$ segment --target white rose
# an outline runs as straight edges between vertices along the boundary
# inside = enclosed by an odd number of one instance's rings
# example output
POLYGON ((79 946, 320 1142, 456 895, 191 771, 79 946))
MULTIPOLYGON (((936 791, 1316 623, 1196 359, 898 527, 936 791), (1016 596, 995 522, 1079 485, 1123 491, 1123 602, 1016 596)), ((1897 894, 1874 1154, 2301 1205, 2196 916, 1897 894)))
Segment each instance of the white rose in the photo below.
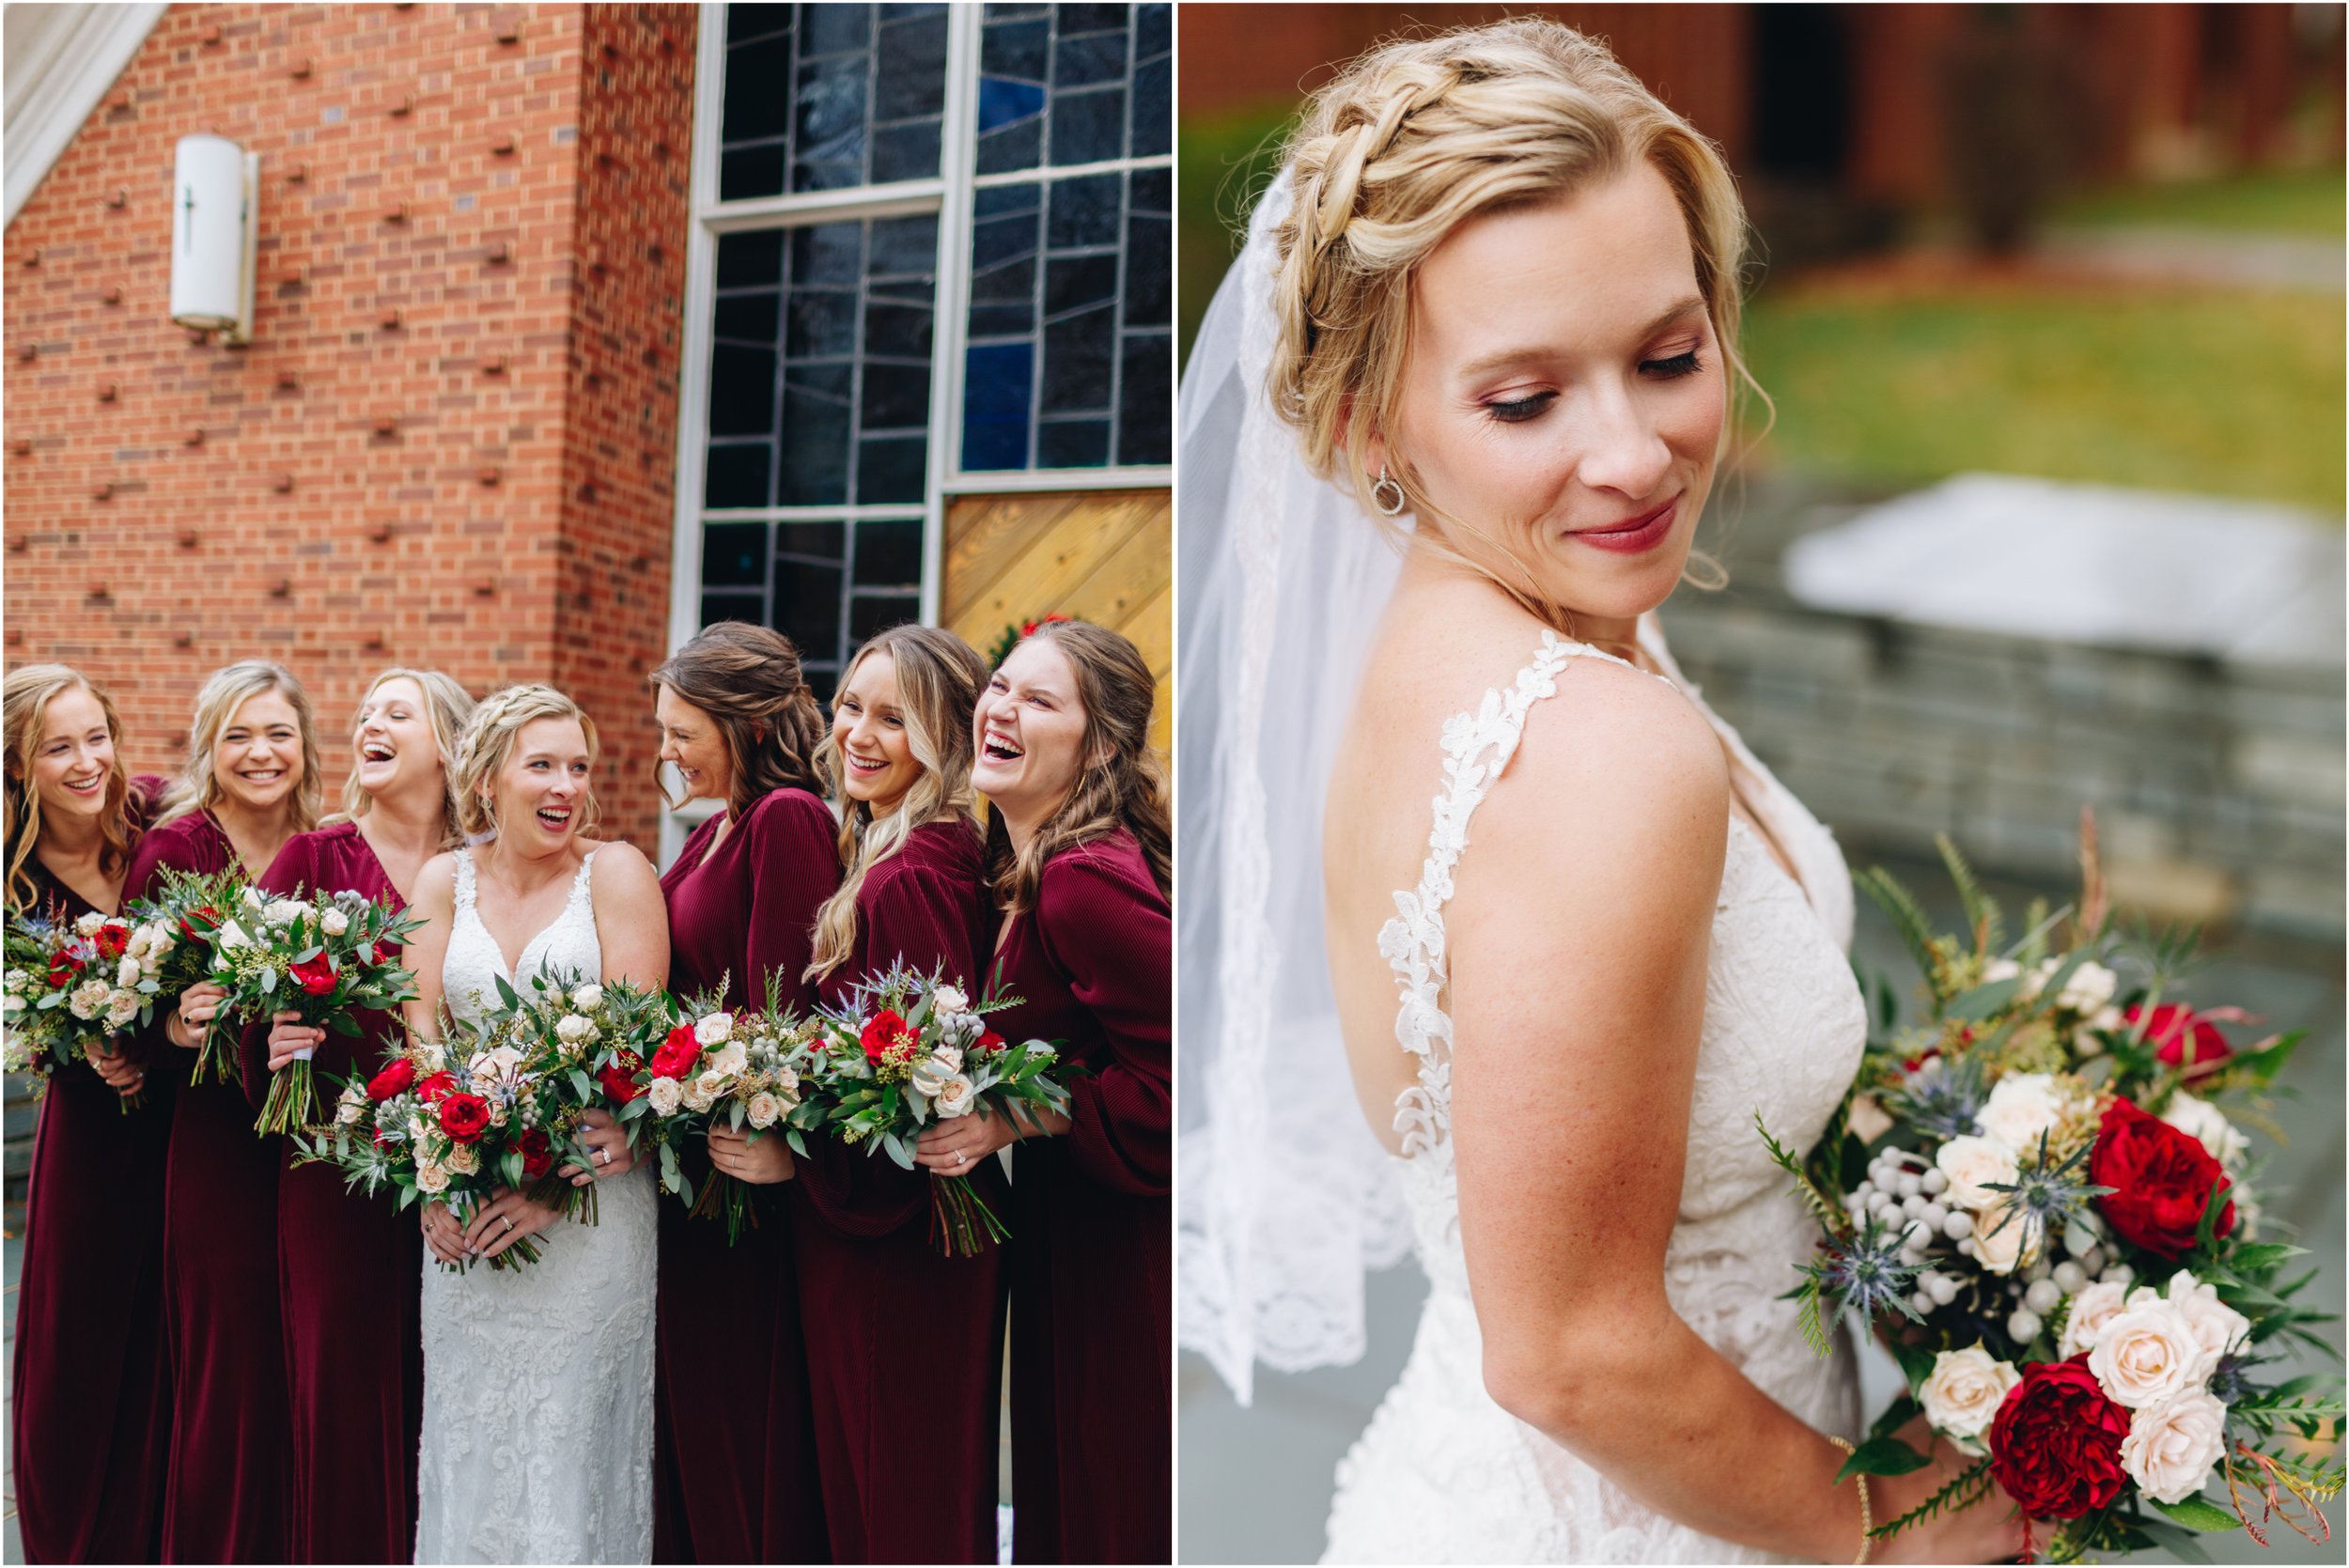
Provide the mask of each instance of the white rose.
POLYGON ((2018 978, 2022 972, 2019 964, 2008 957, 1990 960, 1983 968, 1982 978, 1983 984, 1993 984, 2018 978))
POLYGON ((107 917, 94 909, 80 917, 75 924, 75 929, 83 938, 94 938, 107 924, 107 917))
POLYGON ((2250 1329, 2249 1320, 2219 1300, 2215 1285, 2199 1281, 2188 1272, 2180 1270, 2170 1281, 2166 1298, 2185 1315, 2204 1355, 2194 1377, 2197 1384, 2208 1381, 2221 1358, 2248 1341, 2250 1329))
POLYGON ((655 1113, 664 1117, 673 1114, 678 1108, 681 1097, 681 1087, 676 1079, 656 1076, 651 1081, 646 1094, 655 1113))
POLYGON ((2036 1260, 2044 1238, 2036 1234, 2037 1227, 2028 1224, 2023 1215, 2011 1216, 2002 1203, 1981 1212, 1972 1234, 1977 1260, 1991 1272, 2006 1276, 2036 1260))
POLYGON ((117 985, 126 987, 134 986, 140 978, 140 965, 136 959, 126 955, 119 962, 117 973, 117 985))
POLYGON ((435 1194, 444 1191, 449 1184, 448 1174, 438 1163, 428 1160, 419 1160, 416 1167, 415 1184, 419 1189, 427 1193, 435 1194))
POLYGON ((746 1108, 747 1119, 752 1126, 761 1129, 770 1126, 782 1112, 782 1105, 772 1094, 761 1093, 751 1097, 746 1108))
POLYGON ((682 1104, 687 1110, 697 1113, 706 1112, 710 1110, 717 1096, 704 1090, 699 1079, 682 1083, 682 1104))
POLYGON ((330 937, 342 937, 349 930, 350 919, 340 908, 329 908, 320 917, 320 927, 324 934, 330 937))
POLYGON ((2121 1448, 2122 1463, 2127 1474, 2146 1495, 2163 1503, 2176 1503, 2199 1492, 2225 1448, 2226 1408, 2215 1396, 2198 1389, 2136 1411, 2121 1448))
POLYGON ((2230 1172, 2238 1172, 2248 1151, 2248 1140, 2232 1125, 2217 1107, 2182 1091, 2174 1092, 2159 1119, 2197 1139, 2230 1172))
POLYGON ((934 1010, 941 1015, 949 1016, 966 1013, 969 1009, 969 1000, 960 989, 951 985, 940 985, 933 993, 934 1010))
POLYGON ((68 995, 68 1008, 76 1017, 86 1020, 95 1019, 104 1012, 113 995, 112 989, 102 980, 89 980, 75 987, 68 995))
POLYGON ((233 920, 224 921, 215 933, 214 945, 216 949, 223 950, 254 946, 251 937, 233 920))
POLYGON ((266 923, 275 925, 286 925, 308 912, 308 906, 298 899, 281 899, 268 903, 262 915, 266 923))
POLYGON ((478 1156, 472 1146, 459 1142, 452 1147, 445 1162, 447 1170, 454 1174, 469 1175, 477 1173, 479 1167, 478 1156))
POLYGON ((258 911, 266 907, 266 900, 264 895, 257 886, 249 884, 242 891, 241 897, 244 906, 253 910, 258 911))
POLYGON ((710 1057, 709 1071, 727 1078, 738 1077, 748 1070, 748 1055, 746 1048, 738 1041, 725 1045, 710 1057))
POLYGON ((26 1005, 25 999, 22 996, 11 992, 0 1001, 0 1009, 12 1016, 22 1012, 26 1005))
POLYGON ((692 1088, 707 1101, 713 1102, 723 1095, 730 1085, 730 1076, 713 1067, 702 1072, 693 1082, 692 1088))
POLYGON ((1979 1345, 1963 1350, 1937 1354, 1933 1370, 1920 1389, 1920 1399, 1930 1424, 1970 1452, 1979 1452, 1978 1439, 1986 1432, 2007 1392, 2021 1380, 2012 1364, 1995 1359, 1979 1345))
POLYGON ((1847 1121, 1849 1130, 1864 1143, 1873 1143, 1894 1126, 1894 1122, 1872 1094, 1856 1094, 1850 1104, 1847 1121))
POLYGON ((786 1063, 778 1069, 775 1081, 778 1089, 786 1092, 796 1092, 800 1083, 800 1079, 795 1069, 786 1063))
POLYGON ((694 1035, 697 1043, 705 1048, 726 1042, 731 1036, 733 1021, 732 1014, 721 1011, 700 1017, 694 1024, 694 1035))
POLYGON ((2043 1133, 2052 1129, 2061 1118, 2069 1100, 2068 1086, 2061 1084, 2051 1074, 2011 1074, 2001 1079, 1993 1088, 1977 1120, 1982 1132, 2021 1156, 2036 1157, 2043 1133))
POLYGON ((111 1027, 118 1030, 127 1025, 139 1010, 141 998, 133 990, 117 990, 110 996, 105 1019, 111 1027))
POLYGON ((957 1118, 970 1112, 976 1103, 972 1085, 968 1079, 957 1074, 948 1079, 941 1086, 935 1098, 935 1109, 942 1119, 957 1118))
POLYGON ((2106 1324, 2126 1309, 2127 1283, 2119 1281, 2101 1281, 2087 1285, 2075 1296, 2059 1344, 2060 1354, 2065 1360, 2094 1347, 2106 1324))
POLYGON ((2113 971, 2092 961, 2083 961, 2071 974, 2057 999, 2059 1006, 2082 1015, 2093 1015, 2112 1000, 2117 988, 2117 976, 2113 971))
POLYGON ((597 1029, 592 1020, 578 1014, 568 1014, 557 1022, 556 1032, 559 1039, 570 1044, 576 1044, 592 1036, 597 1029))
POLYGON ((1961 1136, 1946 1141, 1936 1155, 1936 1164, 1950 1180, 1945 1203, 1979 1213, 2005 1201, 2005 1194, 1990 1190, 1985 1183, 2015 1183, 2018 1174, 2015 1157, 2011 1147, 1992 1138, 1961 1136))
POLYGON ((578 988, 573 994, 572 1006, 582 1013, 592 1013, 599 1008, 603 999, 602 986, 591 983, 578 988))
POLYGON ((949 1072, 959 1072, 964 1061, 962 1050, 951 1046, 941 1046, 932 1054, 932 1061, 942 1064, 949 1072))
POLYGON ((364 1113, 364 1102, 353 1102, 347 1099, 338 1105, 335 1118, 337 1123, 346 1126, 357 1125, 364 1113))
POLYGON ((2200 1371, 2203 1355, 2201 1343, 2185 1312, 2172 1303, 2139 1296, 2136 1303, 2105 1324, 2088 1363, 2108 1397, 2131 1410, 2148 1407, 2199 1388, 2208 1374, 2200 1371))
POLYGON ((912 1067, 909 1079, 909 1087, 916 1093, 934 1099, 941 1094, 944 1085, 954 1075, 954 1069, 940 1063, 934 1054, 912 1067))

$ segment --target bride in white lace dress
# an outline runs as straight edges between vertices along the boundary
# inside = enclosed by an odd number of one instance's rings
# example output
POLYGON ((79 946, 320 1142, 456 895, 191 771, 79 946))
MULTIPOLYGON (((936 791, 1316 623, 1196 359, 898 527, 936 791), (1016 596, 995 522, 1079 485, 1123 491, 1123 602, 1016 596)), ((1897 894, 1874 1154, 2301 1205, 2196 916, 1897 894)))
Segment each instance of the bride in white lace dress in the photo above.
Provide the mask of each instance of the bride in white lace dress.
MULTIPOLYGON (((650 1170, 631 1167, 624 1137, 605 1120, 587 1139, 597 1171, 565 1170, 578 1183, 601 1178, 596 1225, 564 1221, 558 1211, 509 1190, 463 1228, 439 1204, 427 1210, 422 1316, 426 1370, 416 1559, 420 1562, 645 1562, 651 1553, 655 1194, 650 1170), (516 1269, 488 1266, 520 1238, 536 1235, 540 1261, 516 1269), (470 1258, 462 1274, 440 1265, 470 1258)), ((441 1003, 464 1021, 495 1005, 500 977, 525 990, 531 975, 562 973, 660 986, 669 962, 665 912, 652 867, 631 846, 583 839, 592 823, 593 728, 568 697, 542 686, 494 692, 474 710, 450 774, 462 823, 478 844, 427 863, 412 909, 428 923, 410 951, 423 995, 408 1010, 419 1032, 436 1032, 441 1003)))
MULTIPOLYGON (((1682 579, 1727 431, 1744 221, 1720 158, 1595 45, 1555 23, 1525 22, 1379 49, 1318 94, 1192 358, 1227 350, 1234 390, 1186 382, 1185 461, 1214 452, 1230 470, 1228 561, 1186 635, 1186 740, 1201 692, 1222 704, 1212 810, 1183 839, 1221 907, 1184 931, 1185 975, 1207 971, 1214 992, 1184 1002, 1186 1055, 1205 1044, 1206 1125, 1187 1129, 1183 1331, 1243 1389, 1252 1358, 1294 1367, 1354 1349, 1337 1289, 1380 1251, 1327 1100, 1304 1078, 1341 1065, 1393 1174, 1430 1292, 1407 1369, 1338 1472, 1328 1561, 1845 1561, 1863 1548, 1859 1487, 1832 1480, 1859 1421, 1849 1349, 1815 1358, 1783 1300, 1815 1235, 1753 1126, 1801 1148, 1819 1137, 1859 1062, 1866 1017, 1847 960, 1852 897, 1835 844, 1678 677, 1651 613, 1682 579), (1327 936, 1327 999, 1280 971, 1316 920, 1327 936), (1370 512, 1410 520, 1396 565, 1364 564, 1370 512), (1298 911, 1313 858, 1296 795, 1321 808, 1321 909, 1298 911)), ((1904 1534, 1877 1556, 1982 1561, 2015 1549, 2002 1501, 1904 1534)), ((1920 1502, 1956 1467, 1945 1446, 1926 1471, 1870 1483, 1876 1522, 1920 1502)))

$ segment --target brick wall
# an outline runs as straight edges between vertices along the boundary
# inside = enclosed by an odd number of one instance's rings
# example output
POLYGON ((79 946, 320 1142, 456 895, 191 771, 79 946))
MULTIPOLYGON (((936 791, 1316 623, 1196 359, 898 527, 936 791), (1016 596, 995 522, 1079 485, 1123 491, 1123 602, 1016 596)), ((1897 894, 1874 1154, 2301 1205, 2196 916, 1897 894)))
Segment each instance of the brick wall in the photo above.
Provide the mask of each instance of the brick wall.
POLYGON ((349 767, 340 737, 369 675, 392 662, 443 667, 477 692, 515 679, 570 681, 614 737, 599 781, 617 831, 650 839, 649 750, 630 686, 663 645, 692 24, 687 8, 189 6, 170 10, 6 233, 6 658, 73 662, 108 685, 123 708, 134 767, 176 766, 194 691, 217 665, 257 654, 284 660, 306 681, 326 730, 330 791, 349 767), (173 146, 182 134, 223 133, 261 157, 257 323, 249 348, 196 339, 167 320, 173 146), (604 246, 600 274, 580 261, 582 240, 604 246), (665 166, 639 132, 668 143, 665 166))

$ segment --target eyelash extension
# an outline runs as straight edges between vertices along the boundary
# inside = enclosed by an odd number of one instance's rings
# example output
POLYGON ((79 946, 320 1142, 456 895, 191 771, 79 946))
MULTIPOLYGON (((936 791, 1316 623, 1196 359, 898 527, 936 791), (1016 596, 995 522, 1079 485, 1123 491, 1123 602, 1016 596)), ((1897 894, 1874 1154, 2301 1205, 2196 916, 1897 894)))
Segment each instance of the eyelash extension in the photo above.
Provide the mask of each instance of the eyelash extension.
MULTIPOLYGON (((1505 424, 1523 423, 1538 417, 1559 396, 1553 391, 1542 391, 1523 398, 1491 402, 1484 405, 1487 416, 1496 422, 1505 424)), ((1661 380, 1677 380, 1699 372, 1703 368, 1698 349, 1692 349, 1670 358, 1641 362, 1640 368, 1643 373, 1661 380)))
POLYGON ((1666 359, 1644 362, 1641 368, 1659 379, 1672 380, 1697 373, 1703 368, 1698 350, 1692 349, 1685 353, 1666 359))

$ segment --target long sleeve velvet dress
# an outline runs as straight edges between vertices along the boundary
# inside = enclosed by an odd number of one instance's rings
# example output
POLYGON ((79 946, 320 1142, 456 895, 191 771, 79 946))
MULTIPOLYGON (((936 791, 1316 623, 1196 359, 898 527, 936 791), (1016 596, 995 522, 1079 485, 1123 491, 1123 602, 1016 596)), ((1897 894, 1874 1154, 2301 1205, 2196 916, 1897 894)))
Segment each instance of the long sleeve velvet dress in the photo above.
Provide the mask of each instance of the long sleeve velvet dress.
MULTIPOLYGON (((661 1202, 657 1298, 654 1560, 658 1562, 819 1562, 831 1560, 817 1471, 786 1203, 762 1193, 756 1200, 760 1223, 730 1247, 723 1222, 689 1216, 686 1205, 665 1193, 661 1202)), ((834 818, 816 795, 786 787, 756 800, 711 851, 723 817, 697 828, 661 880, 670 918, 670 990, 682 996, 723 984, 728 1007, 763 1006, 767 974, 780 971, 782 997, 804 1009, 814 999, 801 978, 809 959, 815 913, 839 884, 834 818)), ((683 1163, 688 1180, 702 1181, 710 1170, 705 1154, 689 1150, 683 1163)))
MULTIPOLYGON (((994 1560, 1004 1271, 1003 1250, 991 1243, 976 1258, 944 1257, 931 1234, 931 1177, 863 1149, 816 1141, 790 1184, 800 1299, 827 1516, 835 1562, 987 1562, 994 1560), (908 1485, 910 1457, 917 1453, 920 1483, 908 1485)), ((823 1003, 839 1006, 857 982, 899 961, 922 972, 941 971, 976 999, 980 952, 991 924, 983 890, 981 838, 966 820, 930 822, 912 831, 896 855, 873 867, 857 892, 857 941, 848 960, 818 983, 823 1003)), ((988 1158, 968 1177, 988 1207, 1008 1219, 1008 1189, 1000 1162, 988 1158)))
MULTIPOLYGON (((157 1560, 170 1426, 169 1370, 163 1342, 162 1293, 164 1169, 176 1089, 187 1069, 183 1060, 149 1061, 142 1108, 125 1114, 118 1094, 81 1063, 53 1076, 39 1109, 30 1164, 12 1363, 11 1455, 20 1535, 29 1562, 137 1562, 157 1560)), ((94 911, 89 902, 52 876, 36 857, 26 864, 37 889, 31 909, 54 908, 70 921, 94 911)), ((142 828, 161 789, 160 780, 135 779, 128 804, 133 829, 142 828)), ((139 1054, 145 1042, 125 1035, 123 1049, 139 1054)))
POLYGON ((1136 842, 1123 830, 1057 853, 1043 868, 1034 908, 1012 917, 996 949, 1000 992, 1024 1001, 989 1019, 1006 1038, 1052 1040, 1087 1073, 1074 1079, 1070 1133, 1021 1141, 1013 1155, 1011 1355, 1015 1561, 1025 1563, 1167 1562, 1171 1558, 1171 924, 1169 908, 1136 842))
MULTIPOLYGON (((352 1191, 331 1164, 293 1165, 290 1141, 275 1139, 282 1166, 277 1190, 275 1254, 290 1427, 289 1560, 302 1563, 410 1560, 414 1549, 423 1373, 419 1313, 423 1248, 414 1213, 401 1213, 388 1195, 352 1191)), ((404 902, 357 826, 348 822, 292 837, 258 881, 270 894, 350 890, 399 908, 404 902)), ((311 1063, 315 1092, 330 1107, 343 1079, 372 1076, 402 1033, 397 1012, 361 1014, 362 1037, 329 1032, 311 1063)), ((246 1026, 241 1040, 245 1092, 256 1115, 269 1094, 266 1018, 246 1026)))
MULTIPOLYGON (((163 1259, 165 1327, 171 1360, 173 1406, 161 1552, 165 1562, 277 1562, 288 1558, 287 1483, 291 1465, 276 1256, 279 1148, 254 1132, 255 1110, 238 1083, 211 1080, 179 1085, 166 1170, 163 1259)), ((209 875, 235 866, 235 849, 210 812, 199 810, 153 828, 141 842, 125 893, 142 897, 159 891, 163 866, 209 875)), ((156 1058, 186 1071, 192 1056, 163 1038, 160 1010, 148 1047, 156 1058)))

